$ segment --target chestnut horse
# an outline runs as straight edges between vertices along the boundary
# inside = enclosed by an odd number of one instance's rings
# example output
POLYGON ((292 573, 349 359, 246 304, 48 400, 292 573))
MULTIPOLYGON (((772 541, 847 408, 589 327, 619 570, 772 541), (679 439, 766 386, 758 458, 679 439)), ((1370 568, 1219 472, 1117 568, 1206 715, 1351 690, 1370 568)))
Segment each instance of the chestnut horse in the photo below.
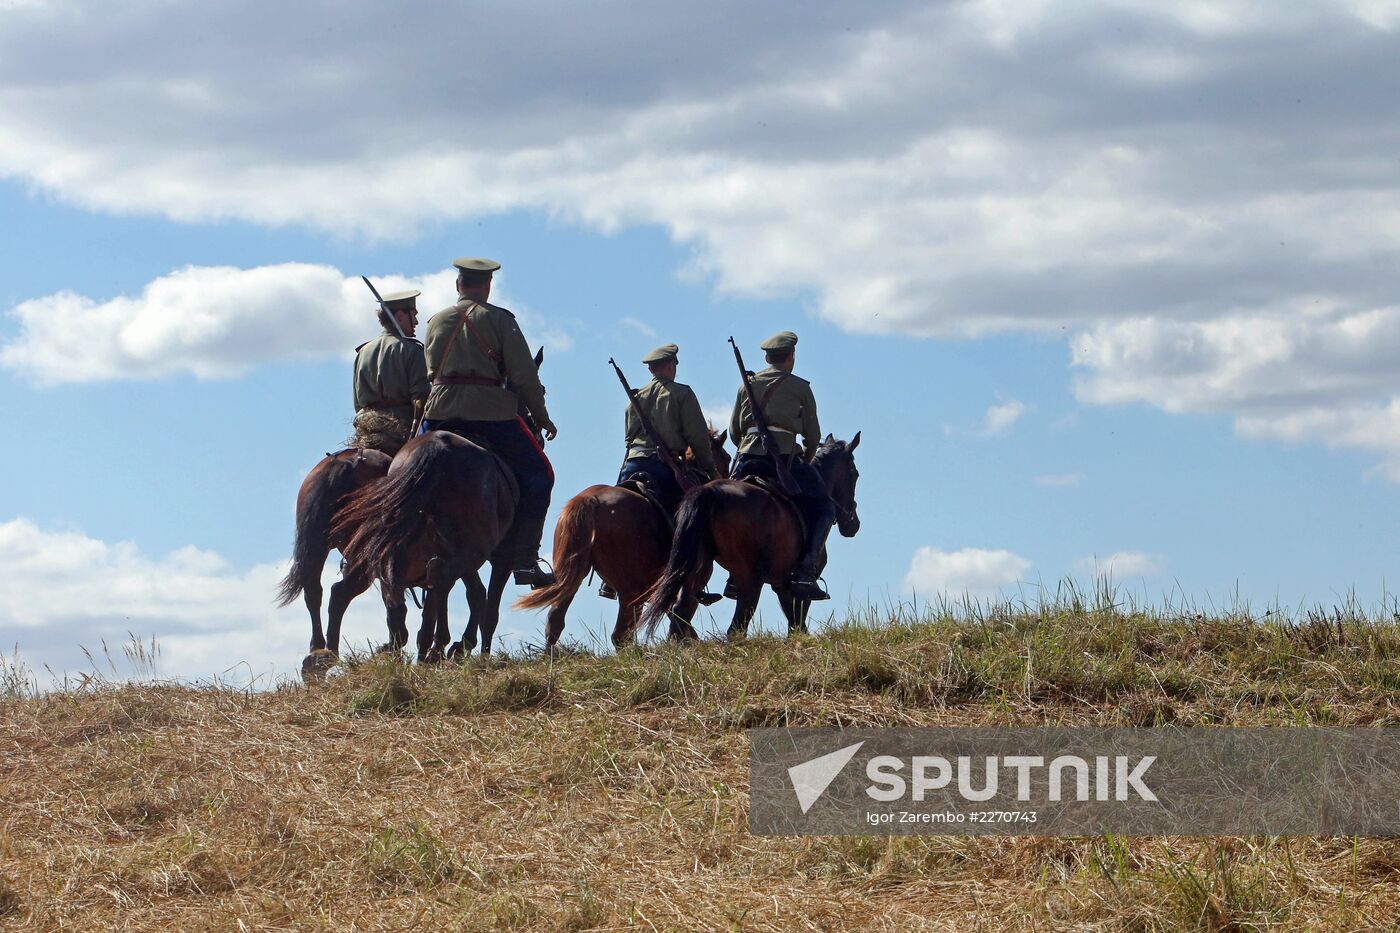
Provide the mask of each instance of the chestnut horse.
MULTIPOLYGON (((805 631, 810 600, 794 598, 789 591, 789 580, 801 557, 803 537, 795 505, 753 483, 718 479, 687 493, 679 512, 676 531, 665 570, 647 597, 642 620, 652 632, 662 618, 671 615, 673 628, 682 624, 684 637, 697 637, 689 621, 697 596, 707 580, 714 560, 727 569, 738 596, 728 636, 741 639, 746 633, 764 584, 769 585, 778 597, 791 634, 805 631)), ((843 537, 853 537, 860 528, 855 492, 858 475, 853 454, 861 439, 859 431, 849 443, 826 436, 812 462, 837 507, 837 526, 843 537)))
MULTIPOLYGON (((611 638, 616 648, 630 641, 638 624, 645 596, 661 575, 671 543, 671 525, 655 503, 626 486, 592 485, 569 500, 562 510, 554 531, 553 556, 556 584, 529 593, 514 604, 518 610, 550 607, 545 628, 546 648, 556 645, 564 629, 567 611, 584 579, 593 570, 616 591, 618 603, 616 622, 611 638)), ((720 475, 727 475, 731 459, 723 447, 728 434, 710 431, 711 450, 720 475)), ((698 606, 686 603, 680 608, 688 619, 698 606)), ((687 463, 693 462, 693 453, 687 450, 687 463)))
MULTIPOLYGON (((448 431, 431 431, 410 440, 396 456, 386 476, 356 491, 331 521, 331 535, 345 537, 346 577, 380 580, 383 588, 392 591, 419 585, 427 589, 417 641, 419 661, 440 661, 449 642, 447 602, 453 585, 458 578, 467 581, 469 610, 474 618, 484 618, 486 595, 477 571, 494 555, 511 529, 519 493, 513 475, 497 457, 476 444, 448 431)), ((489 643, 490 633, 482 626, 484 640, 489 643)))

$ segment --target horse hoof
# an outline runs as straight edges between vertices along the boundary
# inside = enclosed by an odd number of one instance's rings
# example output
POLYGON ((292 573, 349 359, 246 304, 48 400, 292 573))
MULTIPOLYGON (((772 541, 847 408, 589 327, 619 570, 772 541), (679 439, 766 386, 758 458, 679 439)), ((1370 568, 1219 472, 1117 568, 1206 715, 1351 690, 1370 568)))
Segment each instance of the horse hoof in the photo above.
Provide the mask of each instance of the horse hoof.
POLYGON ((446 659, 450 661, 465 661, 469 653, 469 649, 465 649, 461 642, 454 642, 448 649, 446 655, 446 659))
POLYGON ((317 649, 310 652, 304 659, 301 666, 301 673, 304 683, 310 684, 323 682, 328 672, 339 660, 336 654, 326 649, 317 649))

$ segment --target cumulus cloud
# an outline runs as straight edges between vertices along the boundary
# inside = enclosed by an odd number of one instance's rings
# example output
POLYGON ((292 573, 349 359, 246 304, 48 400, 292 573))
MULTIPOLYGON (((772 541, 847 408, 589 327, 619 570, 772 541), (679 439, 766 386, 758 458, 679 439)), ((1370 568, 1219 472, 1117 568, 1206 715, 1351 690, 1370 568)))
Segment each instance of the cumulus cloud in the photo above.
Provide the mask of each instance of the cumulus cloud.
MULTIPOLYGON (((599 0, 585 21, 494 1, 475 11, 470 56, 450 8, 349 3, 330 22, 316 7, 254 0, 215 6, 134 0, 116 14, 90 0, 62 3, 10 3, 0 27, 0 174, 90 209, 158 214, 182 220, 306 224, 339 234, 410 236, 419 225, 525 208, 604 231, 654 224, 692 251, 688 271, 746 296, 812 295, 815 312, 853 331, 964 337, 1016 330, 1076 334, 1076 362, 1094 372, 1080 393, 1087 402, 1140 399, 1172 411, 1228 411, 1244 434, 1377 449, 1392 467, 1397 384, 1370 372, 1367 389, 1336 395, 1356 374, 1321 368, 1294 397, 1259 367, 1219 362, 1233 326, 1268 337, 1291 328, 1279 308, 1318 295, 1336 317, 1359 321, 1399 305, 1400 118, 1400 13, 1384 0, 1020 3, 998 0, 884 4, 858 11, 834 0, 760 9, 740 2, 631 4, 599 0), (464 107, 461 87, 490 87, 490 105, 464 107), (1146 356, 1144 374, 1113 366, 1118 351, 1146 356), (379 67, 386 35, 413 57, 379 67)), ((123 345, 94 371, 161 368, 160 351, 213 341, 227 314, 154 339, 142 328, 104 330, 123 345)), ((250 332, 233 326, 201 367, 213 375, 242 367, 250 332)), ((63 315, 100 324, 124 309, 50 297, 63 315)), ((319 296, 338 286, 327 276, 301 272, 319 296)))
POLYGON ((1074 339, 1073 364, 1081 370, 1074 389, 1081 400, 1098 404, 1144 402, 1174 413, 1225 413, 1233 416, 1236 431, 1243 436, 1292 442, 1316 442, 1374 452, 1382 458, 1382 469, 1400 481, 1400 376, 1393 363, 1400 351, 1400 306, 1355 311, 1323 298, 1315 298, 1264 313, 1238 313, 1202 323, 1144 318, 1097 326, 1074 339))
POLYGON ((749 295, 815 289, 819 312, 853 329, 929 334, 971 334, 1087 323, 1131 312, 1205 316, 1235 304, 1266 301, 1323 278, 1357 296, 1394 287, 1384 272, 1400 217, 1400 168, 1393 161, 1400 62, 1394 20, 1375 2, 1159 4, 1106 0, 1066 7, 973 0, 943 4, 891 3, 856 15, 835 0, 756 12, 750 4, 593 4, 587 24, 503 3, 474 20, 482 38, 466 56, 447 9, 356 4, 338 11, 333 29, 315 9, 252 0, 219 8, 138 1, 105 18, 101 36, 73 26, 100 8, 81 1, 14 9, 0 27, 0 126, 7 136, 0 171, 92 208, 204 220, 232 217, 378 235, 407 234, 416 224, 527 207, 606 229, 655 223, 694 248, 694 269, 749 295), (414 52, 411 67, 369 67, 389 34, 414 52), (491 104, 464 112, 458 88, 490 84, 491 104))
MULTIPOLYGON (((92 382, 124 378, 152 378, 187 372, 201 378, 235 377, 255 365, 278 360, 352 354, 353 348, 377 332, 375 302, 358 276, 346 276, 331 266, 288 263, 247 269, 228 267, 186 267, 151 281, 138 295, 99 300, 66 291, 22 302, 10 312, 19 325, 18 334, 0 347, 0 365, 42 385, 92 382)), ((419 277, 388 275, 372 277, 381 294, 408 288, 420 290, 420 328, 425 327, 428 315, 456 300, 452 269, 419 277)), ((547 342, 553 349, 568 349, 570 338, 524 312, 517 312, 530 340, 547 342)))
POLYGON ((1011 428, 1028 410, 1028 406, 1022 401, 1011 399, 991 406, 986 411, 981 432, 986 437, 1004 436, 1011 428))
POLYGON ((1083 558, 1076 562, 1076 568, 1082 573, 1119 580, 1130 577, 1149 577, 1161 574, 1163 567, 1161 560, 1144 553, 1133 551, 1120 551, 1101 558, 1096 556, 1083 558))
MULTIPOLYGON (((109 543, 76 531, 49 530, 21 518, 0 523, 0 621, 6 653, 17 644, 19 657, 34 669, 89 670, 80 650, 126 644, 129 633, 158 643, 164 672, 185 677, 219 675, 230 671, 234 677, 294 672, 309 642, 309 619, 300 602, 282 609, 272 608, 274 589, 287 568, 283 565, 263 564, 240 570, 215 552, 188 546, 164 555, 148 555, 132 542, 109 543)), ((341 646, 379 644, 385 639, 383 603, 374 591, 355 600, 345 618, 341 646)), ((338 577, 333 559, 324 577, 327 587, 338 577)), ((410 609, 410 630, 417 624, 410 609)), ((460 618, 453 627, 460 634, 460 618)))
POLYGON ((998 549, 965 548, 957 551, 946 551, 924 545, 915 552, 905 579, 906 586, 918 593, 965 593, 980 597, 995 595, 1005 586, 1013 584, 1033 566, 1030 561, 1008 550, 998 549))

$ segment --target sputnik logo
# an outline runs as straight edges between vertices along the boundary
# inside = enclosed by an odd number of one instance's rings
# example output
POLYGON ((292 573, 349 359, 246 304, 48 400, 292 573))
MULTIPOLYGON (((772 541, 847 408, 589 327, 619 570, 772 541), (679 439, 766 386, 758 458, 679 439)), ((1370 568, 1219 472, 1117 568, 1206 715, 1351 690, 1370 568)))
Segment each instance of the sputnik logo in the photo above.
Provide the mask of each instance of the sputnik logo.
POLYGON ((863 745, 862 741, 789 768, 788 772, 803 814, 807 813, 863 745))

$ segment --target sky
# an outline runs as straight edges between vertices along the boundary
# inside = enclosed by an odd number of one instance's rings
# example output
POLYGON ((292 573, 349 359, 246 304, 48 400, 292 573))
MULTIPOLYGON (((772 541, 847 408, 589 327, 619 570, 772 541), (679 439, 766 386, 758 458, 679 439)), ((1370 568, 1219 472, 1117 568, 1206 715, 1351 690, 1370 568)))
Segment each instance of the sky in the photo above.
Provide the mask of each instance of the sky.
MULTIPOLYGON (((613 480, 622 455, 622 395, 605 361, 615 355, 639 384, 647 349, 678 342, 681 374, 722 427, 737 387, 728 335, 757 360, 759 341, 779 329, 800 333, 797 372, 813 382, 824 432, 861 437, 860 536, 833 540, 822 619, 913 600, 1023 598, 1105 574, 1145 602, 1298 607, 1388 600, 1400 468, 1400 3, 1393 0, 1015 2, 712 4, 539 3, 307 4, 0 0, 0 468, 0 651, 61 676, 135 637, 158 642, 162 676, 272 682, 295 671, 310 636, 304 608, 271 605, 290 553, 294 497, 304 473, 350 434, 352 350, 378 331, 361 273, 385 290, 419 287, 427 314, 450 302, 453 257, 476 254, 502 262, 492 299, 516 312, 529 342, 547 352, 542 375, 560 437, 547 448, 558 475, 552 514, 585 485, 613 480)), ((588 590, 572 608, 566 637, 601 647, 615 609, 588 590)), ((348 645, 383 640, 383 605, 369 593, 346 616, 348 645)), ((497 638, 506 649, 540 642, 543 616, 508 612, 497 638)), ((722 631, 733 605, 725 601, 700 617, 702 632, 722 631)), ((780 612, 767 596, 755 629, 781 632, 780 612)), ((466 621, 461 592, 452 601, 454 636, 466 621)))

